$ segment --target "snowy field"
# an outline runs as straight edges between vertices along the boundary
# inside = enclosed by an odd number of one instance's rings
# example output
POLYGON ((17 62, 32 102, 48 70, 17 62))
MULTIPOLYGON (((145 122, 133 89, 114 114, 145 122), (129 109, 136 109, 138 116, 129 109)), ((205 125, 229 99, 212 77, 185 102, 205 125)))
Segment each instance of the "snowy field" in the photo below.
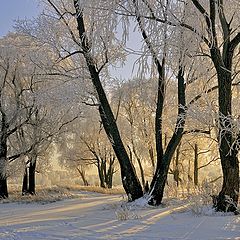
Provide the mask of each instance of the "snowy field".
POLYGON ((201 240, 222 239, 240 239, 240 216, 212 214, 210 210, 199 216, 194 215, 186 204, 176 203, 170 206, 155 208, 139 206, 126 204, 120 195, 110 195, 95 193, 82 193, 78 199, 70 199, 47 204, 33 203, 8 203, 0 204, 0 240, 58 240, 65 239, 74 240, 81 239, 85 240, 90 239, 154 239, 158 240, 183 239, 201 240))

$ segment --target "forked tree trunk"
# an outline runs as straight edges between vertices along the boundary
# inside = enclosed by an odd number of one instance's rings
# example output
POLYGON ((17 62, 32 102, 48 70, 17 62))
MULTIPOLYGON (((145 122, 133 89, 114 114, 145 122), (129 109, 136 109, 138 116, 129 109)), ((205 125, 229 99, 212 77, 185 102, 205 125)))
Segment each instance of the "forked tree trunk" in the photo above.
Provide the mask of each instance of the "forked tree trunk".
POLYGON ((113 184, 114 167, 115 156, 114 158, 114 156, 110 156, 110 161, 109 166, 106 172, 105 179, 105 183, 106 181, 107 188, 112 188, 113 184))
POLYGON ((109 169, 108 172, 106 181, 107 187, 108 188, 112 188, 113 186, 113 179, 114 169, 109 169))
POLYGON ((100 105, 99 107, 99 111, 103 126, 113 148, 119 162, 121 171, 121 175, 123 186, 127 194, 129 201, 132 201, 139 198, 143 196, 143 192, 138 178, 137 177, 135 170, 130 160, 121 138, 116 122, 114 115, 108 101, 100 79, 99 72, 96 67, 95 60, 91 54, 91 43, 87 37, 87 33, 85 27, 83 12, 78 3, 78 0, 73 0, 74 5, 77 15, 76 13, 77 24, 82 51, 91 77, 91 79, 97 93, 100 105))
MULTIPOLYGON (((142 19, 142 15, 139 10, 138 0, 133 0, 133 4, 135 11, 135 16, 143 39, 151 55, 157 71, 158 73, 158 80, 157 101, 155 121, 155 136, 156 148, 157 160, 155 173, 152 180, 149 195, 149 199, 148 203, 151 205, 157 205, 161 204, 163 196, 164 189, 167 181, 167 176, 171 160, 173 156, 174 152, 180 141, 182 137, 183 129, 185 122, 186 109, 184 107, 186 106, 185 97, 184 73, 183 68, 179 65, 178 78, 178 114, 174 133, 165 150, 164 148, 164 144, 162 124, 165 93, 166 84, 165 75, 165 52, 163 52, 163 57, 161 61, 158 59, 159 53, 155 51, 155 47, 154 47, 149 39, 148 33, 145 29, 142 19)), ((164 38, 165 44, 167 41, 167 28, 164 28, 164 38)))
POLYGON ((84 171, 83 167, 78 168, 80 167, 76 167, 76 168, 80 175, 82 179, 84 186, 89 186, 89 184, 86 178, 85 169, 84 171))
MULTIPOLYGON (((166 148, 165 152, 159 155, 163 154, 162 158, 157 157, 157 167, 156 172, 152 181, 149 196, 149 204, 156 206, 161 204, 163 197, 164 189, 167 181, 167 177, 171 160, 176 149, 180 142, 182 138, 186 115, 186 108, 185 91, 184 78, 183 73, 184 75, 183 69, 179 66, 178 79, 178 113, 177 120, 174 132, 166 148)), ((162 131, 162 129, 157 128, 156 131, 162 131)), ((162 143, 162 139, 159 144, 162 143)), ((158 138, 157 136, 156 142, 158 138)))

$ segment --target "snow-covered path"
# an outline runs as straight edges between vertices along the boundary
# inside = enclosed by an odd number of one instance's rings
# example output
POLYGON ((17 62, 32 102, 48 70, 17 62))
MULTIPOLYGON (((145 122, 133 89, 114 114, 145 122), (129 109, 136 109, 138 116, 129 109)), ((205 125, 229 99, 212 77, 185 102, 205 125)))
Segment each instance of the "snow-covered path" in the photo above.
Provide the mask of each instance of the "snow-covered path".
POLYGON ((116 212, 120 213, 125 210, 120 206, 121 197, 112 195, 88 194, 83 198, 61 201, 54 203, 42 205, 34 203, 28 204, 21 204, 13 203, 0 205, 0 240, 46 240, 58 240, 67 239, 71 240, 104 239, 154 239, 158 240, 183 239, 202 240, 225 239, 240 239, 240 216, 204 216, 198 217, 194 216, 189 212, 177 212, 177 207, 165 208, 146 208, 130 211, 129 214, 133 214, 132 219, 124 221, 119 221, 116 216, 116 212))

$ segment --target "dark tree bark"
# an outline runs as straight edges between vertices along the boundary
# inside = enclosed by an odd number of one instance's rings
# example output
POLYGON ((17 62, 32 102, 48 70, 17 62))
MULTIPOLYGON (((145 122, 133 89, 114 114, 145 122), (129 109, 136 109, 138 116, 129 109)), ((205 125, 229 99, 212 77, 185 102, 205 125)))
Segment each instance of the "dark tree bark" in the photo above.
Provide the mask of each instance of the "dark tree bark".
POLYGON ((108 156, 108 153, 105 153, 104 159, 103 157, 95 156, 99 159, 96 161, 98 161, 97 165, 98 169, 98 173, 100 182, 100 186, 104 188, 112 188, 112 184, 114 171, 114 163, 115 157, 110 154, 108 156), (108 161, 109 160, 107 164, 107 157, 108 159, 109 157, 108 161))
POLYGON ((76 10, 76 14, 77 24, 82 51, 84 57, 91 77, 91 79, 97 93, 99 102, 99 111, 103 126, 108 137, 111 143, 120 165, 121 171, 121 175, 123 186, 128 196, 129 201, 134 200, 143 196, 143 192, 138 178, 137 178, 135 170, 130 160, 121 138, 116 122, 115 118, 112 111, 101 83, 100 76, 99 77, 100 72, 98 71, 93 58, 91 54, 91 45, 86 33, 83 15, 83 10, 79 8, 78 0, 73 0, 74 6, 76 10))
POLYGON ((7 179, 5 178, 0 177, 0 199, 3 198, 3 199, 8 198, 8 192, 7 183, 7 179))
POLYGON ((181 144, 180 142, 176 150, 176 153, 175 166, 173 170, 174 179, 177 185, 178 188, 179 185, 179 180, 180 182, 179 173, 179 164, 180 152, 180 148, 181 144))
MULTIPOLYGON (((176 149, 182 137, 183 133, 183 129, 185 124, 186 112, 185 90, 184 79, 184 72, 183 68, 179 65, 178 78, 178 113, 177 120, 174 132, 164 152, 164 145, 162 123, 162 119, 164 104, 166 82, 165 77, 165 53, 163 53, 163 57, 161 61, 159 60, 158 55, 154 49, 142 22, 141 14, 138 8, 138 2, 135 0, 133 0, 135 11, 136 19, 144 41, 152 57, 158 73, 158 80, 157 101, 155 123, 155 130, 156 148, 157 160, 155 173, 152 180, 150 187, 149 195, 149 199, 148 204, 157 206, 161 204, 163 196, 165 186, 167 181, 167 177, 171 160, 176 149)), ((164 37, 166 42, 167 40, 166 28, 164 37)), ((153 12, 151 11, 152 18, 155 18, 153 12)))
POLYGON ((170 140, 164 153, 163 154, 162 158, 157 158, 158 163, 157 166, 156 172, 152 181, 151 185, 149 203, 151 205, 160 205, 162 201, 164 190, 166 183, 167 179, 167 175, 169 170, 170 163, 174 153, 181 140, 183 135, 183 131, 185 123, 186 113, 185 88, 184 81, 183 70, 180 66, 178 76, 178 113, 177 120, 174 133, 170 140))
POLYGON ((105 188, 106 188, 105 184, 104 169, 104 164, 102 159, 100 158, 102 157, 96 156, 97 160, 97 166, 99 179, 100 183, 100 187, 105 188))
POLYGON ((218 135, 219 149, 220 156, 223 175, 223 180, 222 189, 219 194, 218 198, 219 200, 217 204, 218 205, 216 209, 220 211, 226 211, 225 195, 228 195, 237 206, 239 194, 239 162, 237 156, 239 150, 236 143, 239 141, 239 137, 236 138, 232 130, 232 66, 233 62, 234 52, 240 41, 240 32, 237 32, 233 38, 232 35, 233 34, 231 24, 232 21, 228 22, 225 16, 223 0, 217 0, 219 1, 211 0, 209 2, 209 14, 199 2, 198 0, 192 0, 193 3, 205 19, 208 33, 209 40, 206 42, 209 48, 212 61, 216 70, 218 82, 218 92, 219 114, 219 131, 218 135), (218 15, 222 29, 223 45, 218 44, 218 36, 216 30, 217 22, 217 15, 218 15))
POLYGON ((6 116, 4 112, 2 110, 2 105, 0 101, 0 109, 2 117, 1 121, 1 125, 0 144, 0 198, 8 198, 7 176, 6 170, 7 164, 7 135, 8 125, 6 120, 6 116))
MULTIPOLYGON (((225 68, 227 64, 222 64, 220 56, 220 52, 216 49, 211 49, 211 55, 214 62, 215 67, 217 71, 218 81, 219 89, 218 87, 219 101, 219 124, 220 124, 218 140, 220 144, 219 149, 220 156, 223 175, 223 183, 221 192, 219 194, 219 199, 224 199, 224 196, 227 195, 231 197, 236 204, 238 203, 239 187, 239 163, 237 155, 238 154, 238 150, 234 143, 234 142, 239 141, 233 137, 233 132, 226 129, 226 125, 231 128, 232 102, 232 82, 231 73, 226 70, 231 68, 232 64, 226 69, 225 68)), ((221 201, 218 201, 218 210, 222 210, 225 211, 225 203, 221 201)), ((231 62, 231 57, 233 56, 228 56, 226 60, 228 63, 231 62)))
POLYGON ((198 169, 199 171, 198 166, 198 146, 199 145, 195 144, 194 151, 194 185, 197 186, 198 186, 198 169))
POLYGON ((23 178, 22 189, 22 195, 30 194, 31 195, 35 195, 36 191, 35 190, 35 181, 36 163, 36 156, 35 156, 31 158, 29 162, 29 167, 26 166, 23 178))
POLYGON ((0 150, 0 167, 1 171, 0 176, 0 198, 8 198, 7 178, 6 174, 7 156, 6 157, 7 149, 7 145, 5 141, 6 140, 3 140, 4 142, 1 141, 0 150))
POLYGON ((113 176, 115 172, 114 169, 115 156, 112 156, 112 154, 110 154, 109 159, 109 165, 107 170, 106 168, 105 181, 105 182, 107 186, 107 188, 112 188, 113 184, 113 176))
POLYGON ((31 159, 29 169, 29 180, 28 193, 32 195, 35 195, 35 184, 36 186, 35 181, 36 165, 36 158, 35 156, 31 159))
POLYGON ((26 195, 28 192, 28 169, 26 165, 23 178, 22 189, 22 195, 26 195))
POLYGON ((105 181, 107 185, 107 189, 108 187, 109 189, 113 187, 113 182, 114 168, 110 168, 109 167, 108 172, 106 176, 106 180, 105 181))

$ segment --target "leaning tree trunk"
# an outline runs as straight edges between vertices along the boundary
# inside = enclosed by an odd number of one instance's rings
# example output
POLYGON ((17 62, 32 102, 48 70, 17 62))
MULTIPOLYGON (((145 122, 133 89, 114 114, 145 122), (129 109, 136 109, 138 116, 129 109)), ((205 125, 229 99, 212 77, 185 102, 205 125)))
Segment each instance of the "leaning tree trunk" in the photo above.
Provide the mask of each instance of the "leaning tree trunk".
POLYGON ((155 174, 154 182, 151 183, 151 187, 149 195, 149 199, 148 203, 151 205, 157 206, 161 204, 162 202, 165 186, 167 181, 167 177, 171 160, 176 149, 178 145, 181 140, 183 131, 180 130, 178 133, 174 133, 174 134, 170 141, 164 154, 163 159, 157 170, 155 174))
POLYGON ((135 156, 139 167, 141 179, 143 189, 145 186, 145 180, 144 171, 141 161, 140 157, 139 157, 137 152, 135 146, 133 139, 132 140, 132 144, 133 152, 135 156))
POLYGON ((96 67, 95 60, 91 54, 91 44, 87 36, 83 15, 83 9, 80 9, 78 2, 78 0, 73 0, 75 9, 77 13, 76 15, 78 31, 81 44, 82 52, 86 62, 91 78, 93 84, 97 93, 100 105, 99 107, 99 111, 103 126, 113 148, 119 162, 121 171, 121 175, 123 186, 128 196, 129 201, 134 200, 143 196, 142 188, 133 166, 130 160, 121 138, 116 122, 114 115, 108 101, 100 79, 99 72, 96 67))
POLYGON ((84 186, 89 186, 89 184, 86 178, 85 170, 84 170, 82 166, 78 167, 76 167, 76 168, 82 179, 84 186))

